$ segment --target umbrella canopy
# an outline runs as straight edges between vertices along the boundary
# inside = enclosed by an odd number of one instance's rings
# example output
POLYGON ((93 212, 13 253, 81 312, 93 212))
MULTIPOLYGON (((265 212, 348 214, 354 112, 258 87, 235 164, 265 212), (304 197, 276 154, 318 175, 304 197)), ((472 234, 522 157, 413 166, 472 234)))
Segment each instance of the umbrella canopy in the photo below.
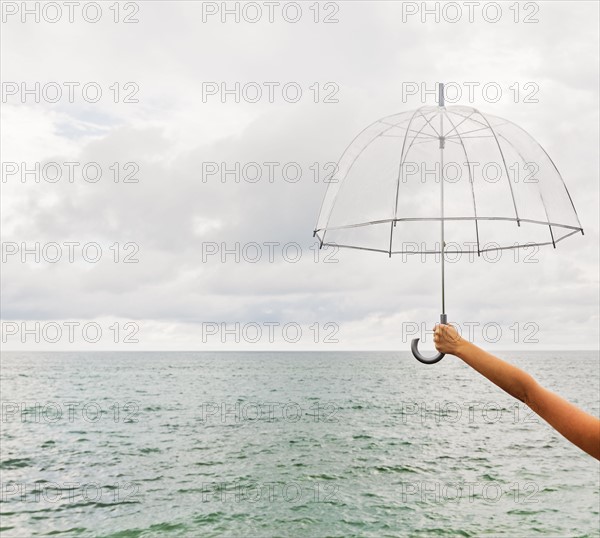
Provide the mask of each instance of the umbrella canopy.
POLYGON ((330 181, 321 209, 315 232, 321 244, 378 251, 389 255, 403 253, 437 253, 441 252, 440 221, 445 222, 445 253, 482 252, 536 245, 554 245, 573 234, 583 231, 571 198, 559 171, 541 145, 525 131, 510 121, 463 106, 425 106, 416 110, 387 116, 366 127, 345 150, 330 181))
MULTIPOLYGON (((314 232, 321 244, 393 254, 474 254, 539 245, 553 245, 583 230, 571 198, 561 175, 546 151, 524 130, 510 121, 463 106, 444 107, 443 84, 440 84, 439 104, 385 117, 371 124, 358 134, 343 153, 331 178, 314 232)), ((419 361, 429 364, 439 361, 444 355, 427 358, 418 352, 418 338, 412 341, 412 352, 419 361)), ((442 305, 441 323, 446 323, 444 284, 444 255, 441 259, 442 305)))

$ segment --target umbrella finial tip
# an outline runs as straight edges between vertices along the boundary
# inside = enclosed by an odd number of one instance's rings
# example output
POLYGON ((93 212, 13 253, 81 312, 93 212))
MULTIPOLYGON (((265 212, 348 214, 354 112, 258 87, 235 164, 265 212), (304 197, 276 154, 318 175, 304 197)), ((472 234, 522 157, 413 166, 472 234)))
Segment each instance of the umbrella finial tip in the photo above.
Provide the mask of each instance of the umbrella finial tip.
POLYGON ((439 107, 443 107, 445 106, 444 97, 444 83, 439 81, 438 86, 438 103, 439 107))

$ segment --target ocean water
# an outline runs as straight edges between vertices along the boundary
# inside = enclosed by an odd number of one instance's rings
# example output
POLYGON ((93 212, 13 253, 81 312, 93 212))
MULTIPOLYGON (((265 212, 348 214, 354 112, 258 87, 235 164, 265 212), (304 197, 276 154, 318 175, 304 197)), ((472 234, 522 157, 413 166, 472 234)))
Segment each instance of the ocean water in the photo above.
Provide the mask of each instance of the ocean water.
MULTIPOLYGON (((571 444, 505 394, 452 356, 433 366, 422 365, 405 353, 105 353, 2 353, 1 512, 2 537, 63 536, 142 537, 159 536, 224 537, 541 536, 599 536, 600 464, 571 444)), ((598 352, 499 353, 525 369, 544 384, 593 414, 599 415, 600 367, 598 352)))

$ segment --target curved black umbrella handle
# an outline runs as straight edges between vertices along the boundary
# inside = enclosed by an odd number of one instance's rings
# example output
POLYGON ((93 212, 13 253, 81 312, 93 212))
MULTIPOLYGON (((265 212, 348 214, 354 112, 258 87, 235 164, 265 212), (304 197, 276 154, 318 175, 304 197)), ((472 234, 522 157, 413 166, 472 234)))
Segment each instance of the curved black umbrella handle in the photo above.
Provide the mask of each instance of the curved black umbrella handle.
MULTIPOLYGON (((435 356, 430 358, 424 356, 419 352, 418 348, 419 338, 417 338, 412 340, 411 345, 411 350, 415 358, 422 363, 427 364, 434 364, 440 361, 445 355, 444 353, 439 353, 435 356)), ((440 314, 440 324, 447 324, 447 314, 440 314)))

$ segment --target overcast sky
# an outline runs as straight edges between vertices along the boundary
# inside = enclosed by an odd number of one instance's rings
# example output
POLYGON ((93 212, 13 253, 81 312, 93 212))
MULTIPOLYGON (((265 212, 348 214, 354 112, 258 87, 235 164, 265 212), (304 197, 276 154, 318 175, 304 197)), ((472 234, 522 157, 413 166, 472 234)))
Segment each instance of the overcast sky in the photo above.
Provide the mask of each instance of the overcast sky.
MULTIPOLYGON (((381 117, 435 102, 434 94, 405 96, 407 87, 433 90, 438 80, 463 90, 457 104, 475 107, 523 126, 549 153, 566 181, 585 233, 533 253, 529 261, 506 252, 495 264, 485 260, 447 264, 447 310, 450 320, 473 326, 472 340, 489 347, 528 349, 598 349, 598 316, 598 150, 598 2, 532 2, 518 11, 501 1, 502 14, 485 1, 474 7, 472 23, 465 5, 458 23, 456 7, 421 19, 421 2, 321 2, 318 11, 312 2, 274 4, 270 23, 268 7, 227 2, 228 9, 240 8, 240 20, 221 14, 222 2, 144 1, 121 6, 117 24, 107 2, 97 23, 88 22, 76 7, 73 23, 53 10, 24 20, 4 3, 2 37, 2 310, 4 349, 35 349, 35 337, 21 332, 40 321, 41 349, 385 349, 407 350, 416 324, 431 327, 440 314, 440 263, 345 250, 316 253, 312 234, 327 185, 322 179, 349 143, 366 126, 381 117), (53 184, 43 174, 21 177, 22 167, 36 164, 77 162, 72 183, 63 163, 63 177, 53 184), (75 344, 67 341, 68 323, 93 323, 103 331, 99 343, 83 343, 80 326, 74 326, 75 344), (83 164, 98 162, 103 175, 95 184, 82 179, 83 164), (232 169, 259 162, 263 177, 255 181, 255 165, 221 179, 222 168, 232 169), (237 82, 245 92, 239 102, 220 88, 234 89, 237 82), (37 81, 46 92, 22 94, 22 82, 33 90, 37 81), (38 244, 41 260, 22 253, 38 244), (49 243, 61 245, 62 259, 51 264, 56 251, 49 243), (95 242, 103 248, 100 260, 92 263, 95 242), (241 338, 221 331, 239 324, 241 338), (240 252, 239 264, 231 253, 222 261, 223 249, 240 252), (64 331, 58 342, 51 343, 57 324, 64 331), (77 83, 71 103, 66 83, 77 83), (130 171, 138 183, 122 182, 130 171), (81 248, 84 244, 92 244, 85 260, 81 248), (54 98, 57 85, 64 89, 61 99, 54 98), (65 242, 73 242, 73 264, 65 242), (99 86, 103 97, 91 103, 99 86), (129 334, 139 343, 123 342, 129 334), (471 97, 466 83, 475 83, 471 97)), ((45 167, 50 180, 56 167, 45 167)))

